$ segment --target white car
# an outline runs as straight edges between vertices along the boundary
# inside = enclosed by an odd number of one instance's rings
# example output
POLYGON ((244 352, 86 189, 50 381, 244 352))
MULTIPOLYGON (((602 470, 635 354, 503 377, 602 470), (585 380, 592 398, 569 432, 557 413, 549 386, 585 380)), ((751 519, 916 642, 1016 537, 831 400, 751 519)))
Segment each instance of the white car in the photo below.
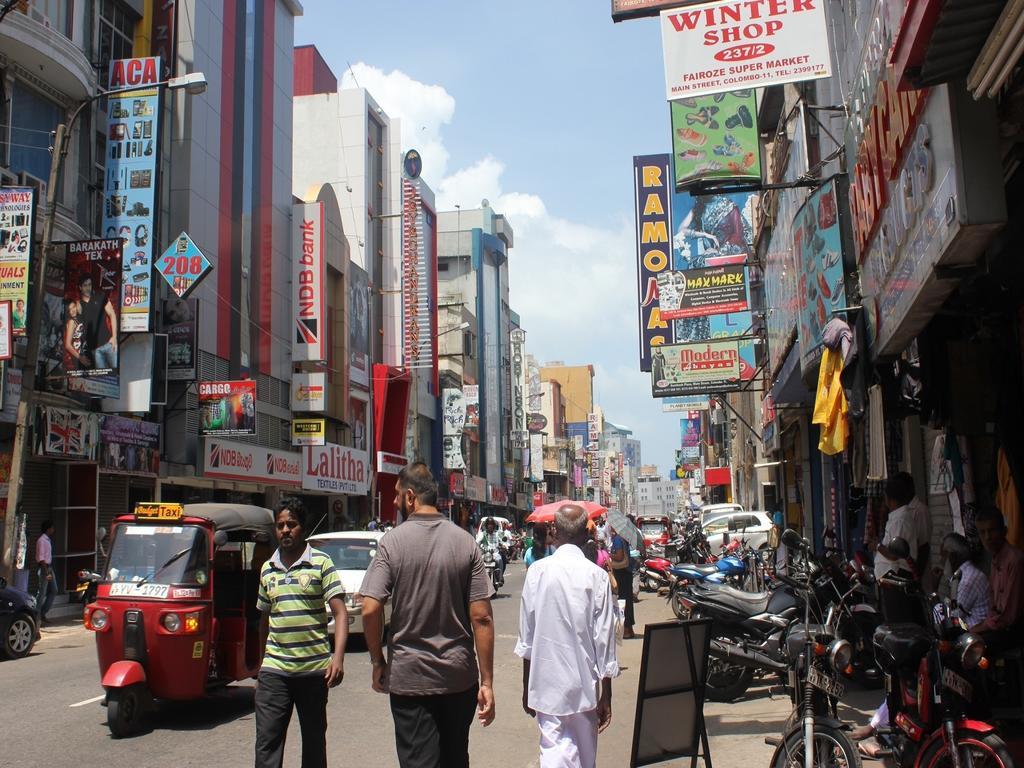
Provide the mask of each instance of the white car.
POLYGON ((725 533, 729 533, 730 541, 737 540, 744 542, 754 549, 760 549, 768 546, 769 533, 773 527, 772 518, 766 511, 741 511, 728 511, 703 520, 703 529, 712 553, 717 553, 723 545, 725 533))
MULTIPOLYGON (((377 552, 378 542, 386 533, 378 531, 350 531, 319 534, 309 539, 309 545, 329 555, 333 561, 344 588, 350 634, 363 634, 362 609, 363 599, 359 592, 365 574, 377 552)), ((384 604, 384 625, 388 626, 390 615, 390 604, 384 604)), ((329 633, 333 638, 334 624, 333 617, 329 624, 329 633)))
POLYGON ((711 518, 726 514, 730 514, 736 512, 743 512, 744 510, 741 505, 734 503, 722 503, 718 504, 705 505, 700 509, 702 524, 708 522, 711 518))

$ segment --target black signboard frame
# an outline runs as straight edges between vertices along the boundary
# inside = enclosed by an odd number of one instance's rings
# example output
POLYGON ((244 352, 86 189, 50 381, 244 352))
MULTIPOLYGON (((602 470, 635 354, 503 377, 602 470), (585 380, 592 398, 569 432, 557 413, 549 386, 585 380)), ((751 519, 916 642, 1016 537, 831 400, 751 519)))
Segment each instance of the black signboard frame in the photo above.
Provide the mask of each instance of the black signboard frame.
POLYGON ((705 695, 712 622, 708 618, 687 621, 674 621, 646 625, 639 678, 630 767, 645 766, 673 759, 691 757, 691 768, 696 768, 698 759, 702 759, 706 768, 713 768, 703 710, 705 695), (673 709, 681 709, 683 718, 691 708, 693 720, 690 728, 680 732, 693 734, 690 744, 655 750, 648 744, 641 745, 642 738, 659 727, 672 728, 677 737, 681 728, 665 720, 666 710, 671 715, 673 709), (661 684, 654 680, 648 681, 648 674, 653 668, 663 677, 674 661, 677 667, 682 664, 682 675, 676 674, 677 680, 661 684), (645 725, 645 705, 649 702, 658 704, 652 711, 658 713, 661 723, 650 721, 645 725), (680 642, 675 642, 674 634, 680 642))

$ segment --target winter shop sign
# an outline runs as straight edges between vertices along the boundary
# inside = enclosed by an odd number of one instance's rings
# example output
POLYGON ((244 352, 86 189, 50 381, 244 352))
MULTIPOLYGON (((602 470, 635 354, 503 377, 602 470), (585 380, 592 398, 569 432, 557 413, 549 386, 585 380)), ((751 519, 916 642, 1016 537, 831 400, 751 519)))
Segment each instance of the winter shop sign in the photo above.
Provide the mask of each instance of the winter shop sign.
POLYGON ((830 77, 831 68, 825 0, 728 0, 691 8, 678 8, 662 11, 661 20, 667 99, 672 100, 748 88, 759 88, 777 84, 830 77))

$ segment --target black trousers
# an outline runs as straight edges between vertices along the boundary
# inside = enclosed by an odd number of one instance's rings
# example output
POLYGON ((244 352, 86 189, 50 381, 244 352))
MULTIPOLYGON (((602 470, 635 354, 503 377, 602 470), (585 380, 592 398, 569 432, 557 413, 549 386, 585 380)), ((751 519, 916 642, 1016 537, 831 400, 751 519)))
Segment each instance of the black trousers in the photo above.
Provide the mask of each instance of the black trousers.
POLYGON ((255 699, 256 744, 255 751, 255 768, 282 768, 285 742, 293 708, 298 711, 302 743, 302 768, 327 768, 326 744, 328 685, 322 673, 311 675, 286 675, 260 671, 255 699))
POLYGON ((630 629, 634 626, 634 619, 633 584, 633 576, 631 570, 627 568, 614 569, 614 573, 617 584, 617 598, 625 601, 625 608, 624 627, 630 629))
POLYGON ((453 694, 414 696, 390 694, 390 704, 395 727, 397 752, 401 768, 469 768, 468 746, 469 732, 477 706, 478 687, 474 686, 467 691, 453 694))

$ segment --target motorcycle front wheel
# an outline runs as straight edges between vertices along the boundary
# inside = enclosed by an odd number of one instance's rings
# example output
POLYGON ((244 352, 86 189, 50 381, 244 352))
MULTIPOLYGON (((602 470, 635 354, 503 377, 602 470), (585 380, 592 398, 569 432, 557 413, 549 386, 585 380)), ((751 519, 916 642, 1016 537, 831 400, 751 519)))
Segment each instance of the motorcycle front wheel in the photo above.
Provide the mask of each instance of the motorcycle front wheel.
MULTIPOLYGON (((861 760, 856 747, 844 731, 822 724, 814 724, 814 767, 819 768, 861 768, 861 760)), ((804 768, 804 736, 801 728, 793 731, 776 750, 770 768, 804 768)))
POLYGON ((670 598, 671 607, 676 618, 682 620, 688 620, 696 617, 691 615, 691 611, 681 602, 681 591, 677 589, 671 593, 670 598))
MULTIPOLYGON (((1015 768, 1015 763, 1005 743, 999 736, 993 733, 983 734, 977 731, 961 729, 957 733, 957 745, 960 755, 960 765, 975 768, 1015 768)), ((916 764, 920 768, 953 768, 953 757, 949 745, 943 738, 932 743, 920 757, 916 764)))

